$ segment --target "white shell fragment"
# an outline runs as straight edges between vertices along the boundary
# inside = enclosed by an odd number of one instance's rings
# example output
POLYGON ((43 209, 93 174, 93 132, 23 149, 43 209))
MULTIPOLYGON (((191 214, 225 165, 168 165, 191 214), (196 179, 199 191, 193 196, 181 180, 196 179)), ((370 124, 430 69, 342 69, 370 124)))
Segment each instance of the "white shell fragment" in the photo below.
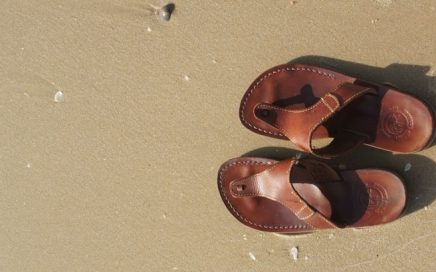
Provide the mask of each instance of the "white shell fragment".
POLYGON ((57 91, 54 96, 53 100, 55 101, 53 102, 59 103, 64 102, 65 98, 64 92, 62 91, 57 91))
POLYGON ((252 261, 256 261, 256 256, 251 252, 248 253, 248 254, 250 258, 252 261))
POLYGON ((298 247, 292 247, 289 251, 290 255, 293 259, 295 261, 297 261, 299 252, 298 247))

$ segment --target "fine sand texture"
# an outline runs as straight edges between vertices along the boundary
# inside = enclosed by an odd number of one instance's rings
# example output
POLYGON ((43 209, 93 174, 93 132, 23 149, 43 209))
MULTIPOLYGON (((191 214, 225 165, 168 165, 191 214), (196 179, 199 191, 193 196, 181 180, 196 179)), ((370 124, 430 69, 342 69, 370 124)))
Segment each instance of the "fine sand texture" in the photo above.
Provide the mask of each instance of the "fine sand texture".
POLYGON ((228 212, 219 196, 216 177, 219 166, 226 160, 243 155, 288 158, 298 153, 290 142, 256 135, 242 126, 238 116, 240 99, 254 79, 266 69, 288 62, 300 62, 318 65, 372 81, 387 82, 426 101, 433 109, 436 105, 436 1, 405 1, 399 0, 357 1, 279 0, 275 1, 191 0, 174 1, 175 9, 169 21, 161 21, 153 13, 150 4, 158 7, 167 3, 159 0, 1 0, 0 8, 0 271, 353 271, 436 271, 436 146, 413 155, 399 155, 364 147, 333 162, 343 168, 374 167, 391 169, 403 176, 408 188, 408 207, 403 217, 387 225, 364 229, 330 230, 295 236, 277 235, 253 230, 241 224, 228 212))

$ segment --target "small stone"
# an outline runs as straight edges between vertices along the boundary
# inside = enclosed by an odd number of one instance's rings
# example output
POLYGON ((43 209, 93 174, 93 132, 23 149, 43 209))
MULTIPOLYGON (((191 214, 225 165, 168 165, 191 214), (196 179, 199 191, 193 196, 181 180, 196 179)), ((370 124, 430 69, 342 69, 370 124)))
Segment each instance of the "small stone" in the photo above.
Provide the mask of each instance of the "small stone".
POLYGON ((411 163, 407 163, 404 168, 404 170, 405 172, 410 171, 412 167, 411 163))
POLYGON ((331 239, 335 236, 334 235, 333 233, 330 233, 328 238, 331 239))
POLYGON ((159 19, 162 21, 169 21, 171 17, 172 7, 175 5, 171 4, 168 4, 164 6, 159 10, 159 19))
POLYGON ((183 77, 185 81, 190 81, 191 78, 187 75, 186 75, 183 77))
POLYGON ((298 247, 293 247, 289 250, 290 256, 294 259, 292 260, 297 261, 298 257, 299 251, 298 247))
POLYGON ((242 237, 243 240, 247 240, 247 235, 245 234, 243 234, 242 237))
POLYGON ((31 168, 31 163, 27 163, 26 166, 27 168, 31 168))
POLYGON ((294 5, 298 3, 299 2, 294 0, 289 2, 291 3, 289 4, 294 5))
POLYGON ((150 26, 149 26, 146 28, 147 32, 152 32, 152 30, 150 26))
POLYGON ((310 258, 307 256, 305 256, 304 259, 306 261, 310 258))
POLYGON ((212 58, 212 63, 215 64, 217 63, 217 60, 213 59, 212 58))
POLYGON ((424 210, 428 210, 428 206, 426 206, 425 205, 424 210))
POLYGON ((62 91, 57 91, 54 96, 54 102, 59 103, 64 102, 65 98, 64 92, 62 91))
POLYGON ((164 10, 160 10, 159 12, 159 16, 160 20, 165 21, 169 21, 170 17, 170 13, 169 12, 164 10))
POLYGON ((248 254, 250 258, 252 261, 256 261, 256 256, 251 252, 248 253, 248 254))

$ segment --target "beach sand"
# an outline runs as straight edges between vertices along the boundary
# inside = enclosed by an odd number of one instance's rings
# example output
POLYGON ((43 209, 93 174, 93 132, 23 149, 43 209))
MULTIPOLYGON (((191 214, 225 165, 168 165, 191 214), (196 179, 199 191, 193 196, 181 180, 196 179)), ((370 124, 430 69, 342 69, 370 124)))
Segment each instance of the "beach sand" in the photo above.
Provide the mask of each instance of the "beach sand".
POLYGON ((315 63, 369 80, 389 82, 436 107, 436 1, 308 1, 216 1, 208 0, 174 1, 175 9, 169 22, 161 22, 149 10, 149 3, 159 7, 166 2, 139 0, 50 0, 30 1, 2 0, 0 6, 0 190, 0 271, 407 271, 436 271, 436 203, 436 146, 413 155, 394 155, 364 147, 334 162, 345 167, 377 167, 395 170, 405 178, 409 192, 409 207, 404 217, 387 225, 364 229, 328 230, 305 235, 289 236, 259 232, 242 225, 227 211, 218 193, 216 177, 219 165, 228 159, 245 154, 286 158, 296 154, 295 147, 288 142, 260 136, 244 128, 239 121, 238 110, 241 97, 258 74, 276 65, 293 61, 315 63), (292 247, 299 247, 297 260, 289 254, 292 247))

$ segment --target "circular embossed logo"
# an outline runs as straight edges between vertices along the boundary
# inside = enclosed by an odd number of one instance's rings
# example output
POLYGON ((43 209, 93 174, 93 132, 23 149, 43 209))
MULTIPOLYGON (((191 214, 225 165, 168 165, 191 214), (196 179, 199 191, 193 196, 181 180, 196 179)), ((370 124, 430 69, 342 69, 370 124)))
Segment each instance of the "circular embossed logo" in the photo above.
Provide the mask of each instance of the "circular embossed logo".
POLYGON ((367 210, 370 211, 380 211, 385 207, 388 200, 388 196, 386 190, 381 186, 377 184, 373 183, 369 183, 367 184, 366 185, 366 192, 367 193, 363 192, 360 197, 360 200, 363 205, 367 205, 367 210))
POLYGON ((382 123, 382 130, 385 135, 396 140, 397 140, 409 135, 411 130, 413 127, 413 121, 412 117, 408 111, 399 109, 398 107, 391 107, 388 111, 384 116, 382 123))

